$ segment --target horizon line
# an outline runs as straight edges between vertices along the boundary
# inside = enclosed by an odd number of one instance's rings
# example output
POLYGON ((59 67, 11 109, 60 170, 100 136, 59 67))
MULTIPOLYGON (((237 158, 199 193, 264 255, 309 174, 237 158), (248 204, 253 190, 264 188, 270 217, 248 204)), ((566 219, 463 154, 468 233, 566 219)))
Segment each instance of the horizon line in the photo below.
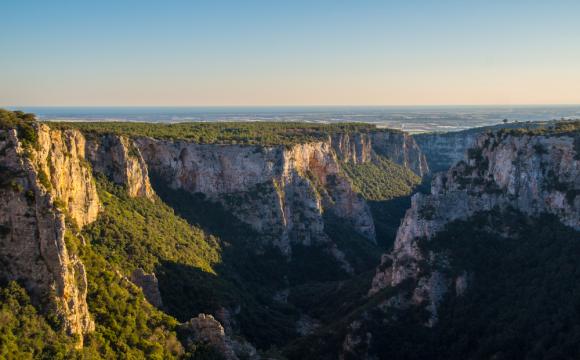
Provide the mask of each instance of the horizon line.
POLYGON ((580 106, 580 103, 554 103, 528 104, 524 103, 516 104, 501 104, 496 104, 391 104, 379 105, 375 104, 363 105, 335 104, 303 105, 298 104, 288 105, 0 105, 0 108, 92 108, 332 108, 360 108, 362 107, 373 108, 420 107, 520 107, 562 106, 580 106))

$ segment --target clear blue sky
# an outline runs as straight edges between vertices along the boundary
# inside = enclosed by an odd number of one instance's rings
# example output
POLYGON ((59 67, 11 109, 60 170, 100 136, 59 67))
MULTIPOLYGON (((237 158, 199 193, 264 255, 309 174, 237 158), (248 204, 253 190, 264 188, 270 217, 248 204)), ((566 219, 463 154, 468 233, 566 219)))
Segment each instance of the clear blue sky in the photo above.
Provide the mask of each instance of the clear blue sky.
POLYGON ((401 1, 281 0, 246 1, 202 0, 177 1, 117 0, 84 1, 44 0, 0 0, 1 27, 0 38, 0 106, 19 105, 360 105, 580 103, 580 1, 574 0, 401 1))

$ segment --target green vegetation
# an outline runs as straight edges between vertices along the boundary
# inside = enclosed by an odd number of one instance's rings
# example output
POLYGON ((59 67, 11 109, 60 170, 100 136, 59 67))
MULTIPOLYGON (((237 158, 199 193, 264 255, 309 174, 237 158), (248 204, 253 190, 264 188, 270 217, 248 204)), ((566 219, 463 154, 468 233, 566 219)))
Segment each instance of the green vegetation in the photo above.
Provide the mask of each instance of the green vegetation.
POLYGON ((87 134, 101 135, 110 133, 132 137, 137 136, 145 136, 163 139, 178 139, 207 144, 280 145, 289 145, 327 139, 329 135, 337 133, 386 131, 393 132, 398 130, 387 130, 377 129, 374 125, 361 123, 320 124, 308 123, 272 122, 219 122, 207 123, 195 122, 170 124, 125 122, 51 122, 50 126, 54 128, 76 128, 87 134))
POLYGON ((391 358, 420 359, 428 358, 435 359, 554 359, 577 358, 580 353, 580 305, 580 265, 577 260, 580 249, 580 232, 561 224, 554 216, 548 215, 532 218, 513 211, 508 213, 490 212, 480 214, 467 221, 459 221, 449 224, 446 229, 426 244, 429 250, 448 252, 451 263, 450 275, 458 275, 464 271, 470 274, 469 288, 463 296, 449 295, 440 307, 438 325, 431 329, 407 321, 403 317, 398 324, 383 325, 376 322, 369 326, 375 340, 372 352, 391 358), (497 233, 507 233, 509 237, 502 237, 497 233))
MULTIPOLYGON (((381 248, 377 246, 363 236, 359 234, 349 225, 339 218, 329 212, 325 212, 324 216, 325 232, 329 238, 333 240, 337 247, 345 256, 346 261, 352 266, 355 274, 358 274, 369 271, 374 270, 375 266, 380 263, 380 257, 382 253, 381 248)), ((329 276, 329 280, 336 280, 341 271, 334 270, 332 266, 319 266, 318 269, 314 268, 307 277, 308 281, 318 280, 313 278, 312 273, 318 273, 328 271, 333 273, 333 276, 329 276)), ((329 257, 329 255, 322 254, 321 257, 329 257)), ((351 273, 348 277, 352 277, 351 273)))
POLYGON ((408 195, 412 192, 412 189, 420 183, 421 179, 409 169, 399 165, 384 157, 377 156, 372 162, 359 164, 345 163, 342 164, 344 171, 351 180, 355 190, 363 195, 366 199, 376 201, 387 200, 408 195))
POLYGON ((11 283, 0 291, 0 358, 91 359, 175 359, 179 358, 198 359, 217 359, 213 350, 198 344, 185 348, 178 339, 178 320, 151 306, 145 299, 140 289, 127 280, 126 276, 137 266, 149 271, 161 272, 160 276, 175 279, 172 283, 166 283, 181 303, 185 301, 175 284, 181 281, 187 286, 200 282, 199 286, 195 286, 195 299, 190 303, 200 306, 203 301, 215 303, 220 301, 219 283, 210 282, 209 277, 215 277, 212 266, 220 262, 219 247, 215 238, 207 236, 200 230, 188 224, 158 199, 131 198, 126 195, 126 190, 99 177, 97 182, 99 195, 104 205, 104 211, 96 222, 85 228, 78 236, 69 231, 65 232, 65 241, 70 252, 78 255, 85 266, 88 284, 87 302, 96 326, 95 331, 85 337, 84 348, 76 350, 74 338, 63 333, 57 321, 46 321, 57 317, 37 313, 24 290, 15 283, 11 283), (198 276, 184 279, 171 272, 168 262, 180 263, 182 267, 195 270, 198 276), (81 236, 89 242, 84 245, 81 236))
POLYGON ((62 331, 55 331, 42 315, 40 315, 32 304, 26 291, 16 282, 10 282, 0 289, 0 359, 21 359, 28 358, 51 359, 69 359, 75 354, 74 339, 68 336, 62 331))
POLYGON ((528 135, 532 136, 539 135, 549 136, 564 135, 574 135, 576 136, 580 134, 580 120, 564 120, 560 121, 556 121, 548 123, 542 126, 538 126, 528 127, 523 124, 519 127, 502 129, 497 132, 500 135, 512 135, 517 136, 528 135))
POLYGON ((189 225, 186 221, 175 215, 174 211, 159 199, 150 200, 142 197, 131 198, 127 194, 127 190, 100 177, 97 182, 99 197, 104 205, 104 211, 99 217, 97 221, 85 227, 82 232, 97 252, 103 255, 107 260, 123 269, 126 274, 139 267, 148 272, 153 272, 157 266, 163 262, 171 261, 201 269, 206 272, 213 272, 212 265, 221 261, 218 241, 215 237, 206 235, 203 231, 196 227, 189 225))
POLYGON ((36 119, 34 114, 25 113, 21 111, 11 111, 0 109, 0 130, 16 129, 18 133, 19 138, 22 142, 24 146, 37 146, 37 135, 34 126, 36 119))
POLYGON ((81 257, 87 269, 88 291, 87 299, 90 313, 94 317, 96 326, 95 332, 86 337, 84 352, 91 354, 88 358, 153 359, 170 359, 185 355, 184 350, 176 335, 176 329, 178 322, 173 318, 156 309, 146 301, 140 289, 121 276, 115 268, 89 246, 85 247, 79 246, 81 257))

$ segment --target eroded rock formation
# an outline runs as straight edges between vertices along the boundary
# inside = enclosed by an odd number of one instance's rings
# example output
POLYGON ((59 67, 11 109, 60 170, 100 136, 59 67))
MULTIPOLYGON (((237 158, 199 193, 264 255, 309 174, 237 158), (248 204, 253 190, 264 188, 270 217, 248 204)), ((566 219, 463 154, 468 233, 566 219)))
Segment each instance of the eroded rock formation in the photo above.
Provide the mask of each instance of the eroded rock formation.
POLYGON ((441 271, 424 271, 425 264, 446 263, 445 255, 426 251, 421 247, 421 241, 430 239, 451 221, 466 219, 478 212, 496 210, 500 211, 512 208, 530 216, 537 216, 546 213, 555 215, 564 224, 580 231, 580 158, 575 138, 566 135, 548 136, 508 135, 504 133, 491 133, 479 137, 476 141, 474 147, 467 152, 467 158, 434 179, 430 195, 415 194, 412 200, 412 204, 399 228, 393 252, 385 255, 373 281, 371 295, 388 286, 395 286, 409 280, 415 282, 412 303, 425 304, 432 315, 431 322, 436 321, 438 302, 454 287, 457 294, 463 293, 468 285, 468 274, 464 274, 455 279, 450 279, 441 271))
POLYGON ((291 243, 309 244, 329 241, 324 233, 323 212, 327 209, 351 224, 359 233, 374 241, 374 225, 367 205, 363 199, 353 191, 349 182, 341 173, 339 164, 329 143, 320 142, 294 145, 288 148, 281 146, 272 147, 227 145, 202 145, 179 141, 165 141, 150 139, 139 139, 138 144, 151 169, 156 171, 169 181, 170 186, 191 192, 205 194, 209 199, 220 202, 240 219, 260 233, 270 237, 273 244, 286 254, 291 254, 291 243))

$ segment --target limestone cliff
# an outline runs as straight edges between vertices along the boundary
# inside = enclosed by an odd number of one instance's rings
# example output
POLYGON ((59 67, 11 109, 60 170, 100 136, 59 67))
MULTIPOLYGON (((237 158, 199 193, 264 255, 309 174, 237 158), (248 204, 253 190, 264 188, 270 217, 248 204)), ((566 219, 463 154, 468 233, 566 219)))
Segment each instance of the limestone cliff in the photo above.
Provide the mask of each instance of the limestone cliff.
POLYGON ((132 196, 152 196, 145 163, 134 146, 136 153, 131 154, 132 142, 120 137, 107 137, 98 141, 87 141, 84 135, 76 130, 56 130, 44 124, 36 124, 35 129, 37 140, 35 144, 25 144, 19 139, 15 130, 0 130, 0 171, 2 175, 0 191, 0 278, 6 280, 18 280, 24 284, 35 304, 44 311, 52 312, 59 317, 69 334, 82 335, 95 329, 86 303, 87 283, 84 266, 78 257, 68 249, 65 240, 68 232, 74 231, 96 220, 101 207, 92 168, 110 177, 113 181, 126 185, 132 196), (67 219, 75 225, 71 229, 67 227, 67 219))
POLYGON ((425 155, 422 152, 414 138, 409 134, 402 132, 387 130, 378 130, 367 133, 339 133, 332 136, 330 141, 338 157, 341 161, 354 163, 357 164, 372 161, 375 155, 379 155, 385 157, 398 164, 408 168, 422 178, 430 172, 425 155))
POLYGON ((580 231, 580 157, 578 153, 578 140, 568 134, 543 136, 515 135, 500 132, 483 135, 476 140, 473 148, 468 151, 466 159, 457 164, 444 174, 440 174, 434 179, 430 195, 416 194, 398 231, 393 253, 385 255, 373 281, 372 294, 385 287, 397 285, 409 280, 415 283, 412 302, 425 304, 432 315, 431 321, 437 321, 437 305, 453 285, 459 294, 469 286, 467 273, 453 280, 440 271, 425 271, 425 265, 437 263, 445 265, 445 255, 426 251, 421 247, 422 240, 431 238, 453 220, 466 219, 478 212, 513 208, 527 215, 536 216, 546 213, 555 215, 564 224, 580 231))
POLYGON ((112 181, 118 184, 125 185, 130 196, 137 197, 135 196, 151 198, 154 194, 149 180, 148 169, 137 147, 126 137, 114 135, 103 135, 103 136, 92 138, 87 142, 87 156, 96 172, 104 174, 112 181))
POLYGON ((87 286, 84 266, 75 254, 70 253, 65 242, 65 212, 81 226, 95 219, 100 204, 90 174, 78 158, 83 151, 83 140, 74 133, 51 133, 47 127, 41 126, 38 132, 39 139, 37 149, 23 147, 14 130, 4 131, 0 143, 0 168, 3 176, 0 192, 0 275, 3 279, 21 281, 29 292, 34 302, 46 311, 53 311, 61 320, 66 330, 71 334, 81 335, 92 330, 94 325, 89 314, 86 299, 87 286))
POLYGON ((78 130, 52 130, 46 125, 41 124, 38 128, 38 150, 33 153, 34 164, 39 176, 41 176, 47 191, 51 192, 53 196, 61 202, 70 217, 81 227, 95 220, 98 214, 100 205, 95 184, 93 180, 91 168, 85 158, 86 139, 78 130))
POLYGON ((150 168, 159 173, 175 188, 183 189, 192 193, 202 193, 212 200, 220 202, 242 220, 250 225, 257 231, 271 238, 271 242, 286 254, 291 254, 291 243, 309 244, 329 241, 324 233, 323 212, 328 209, 350 224, 359 232, 374 241, 374 225, 367 205, 363 199, 353 191, 348 181, 341 173, 340 167, 330 144, 326 142, 299 144, 288 147, 278 146, 203 145, 180 141, 170 141, 141 138, 136 141, 150 168))
POLYGON ((390 159, 394 162, 410 169, 416 174, 421 177, 427 175, 430 171, 425 155, 418 144, 412 136, 406 133, 385 131, 371 133, 372 149, 378 154, 390 159))
POLYGON ((301 143, 288 146, 250 146, 219 144, 198 144, 185 141, 176 141, 141 138, 135 140, 151 170, 158 172, 173 188, 204 194, 211 200, 220 202, 240 219, 271 240, 285 254, 291 254, 291 244, 296 243, 307 245, 314 243, 324 243, 330 241, 324 232, 323 212, 330 211, 370 240, 374 242, 375 233, 373 220, 366 202, 353 191, 351 184, 341 169, 340 162, 364 163, 372 160, 377 155, 385 156, 423 176, 429 171, 426 161, 412 137, 403 133, 379 130, 370 132, 333 134, 325 141, 301 143))
POLYGON ((467 150, 473 146, 480 135, 504 129, 513 129, 524 128, 531 129, 549 126, 553 126, 553 122, 545 122, 539 121, 522 123, 517 122, 487 126, 452 132, 438 132, 418 134, 412 136, 420 148, 426 159, 430 170, 433 172, 447 171, 453 165, 464 158, 467 150))

